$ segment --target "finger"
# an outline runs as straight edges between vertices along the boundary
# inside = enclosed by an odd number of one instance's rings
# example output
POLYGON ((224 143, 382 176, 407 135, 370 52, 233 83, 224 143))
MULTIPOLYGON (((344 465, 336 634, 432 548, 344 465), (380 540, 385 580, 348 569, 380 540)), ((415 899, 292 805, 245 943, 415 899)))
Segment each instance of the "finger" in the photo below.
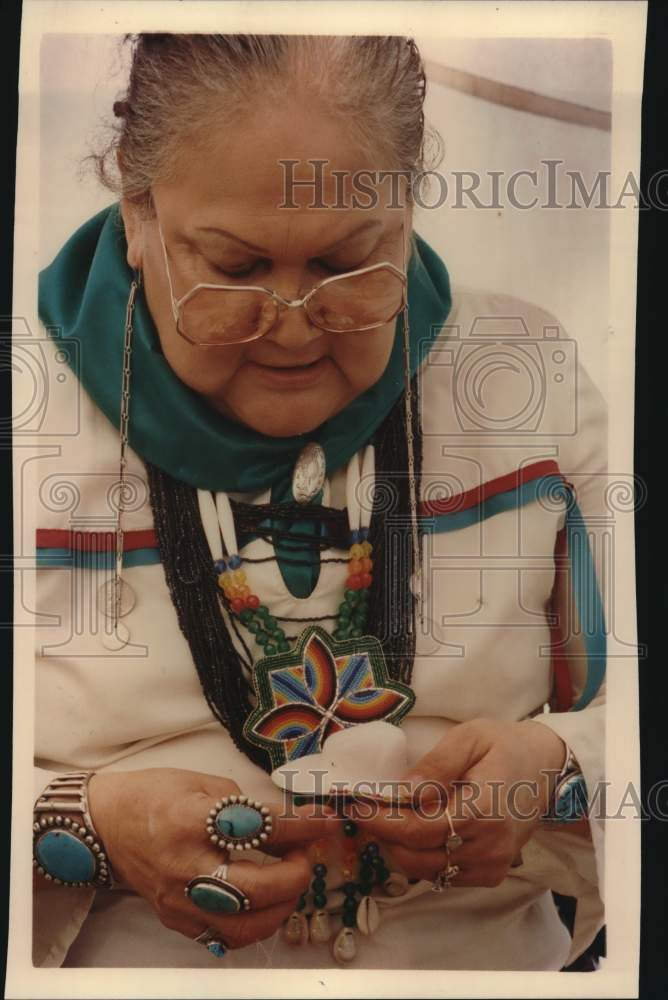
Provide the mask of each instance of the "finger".
POLYGON ((275 933, 294 911, 297 901, 295 900, 279 903, 261 910, 214 918, 208 925, 218 930, 229 943, 231 948, 240 948, 270 937, 275 933))
MULTIPOLYGON (((237 888, 249 901, 251 909, 257 910, 298 897, 308 889, 312 877, 311 864, 303 851, 294 850, 285 854, 280 860, 266 857, 265 863, 257 863, 252 860, 236 860, 236 854, 232 855, 227 865, 225 880, 237 888)), ((181 873, 177 882, 185 887, 194 877, 212 877, 213 872, 224 864, 220 857, 212 854, 207 850, 196 855, 192 858, 187 870, 181 873)))
POLYGON ((308 890, 312 876, 311 866, 304 853, 290 852, 279 861, 259 865, 249 861, 232 862, 228 866, 227 880, 240 889, 250 902, 251 910, 265 909, 276 904, 296 899, 308 890))
POLYGON ((426 754, 413 765, 404 777, 409 780, 416 791, 422 785, 422 794, 429 798, 440 798, 443 794, 443 787, 449 795, 452 781, 462 777, 477 761, 480 753, 480 736, 475 725, 461 723, 452 727, 446 735, 426 754))
POLYGON ((368 819, 369 811, 364 807, 353 805, 350 810, 350 816, 365 834, 391 844, 397 844, 415 850, 423 850, 440 847, 444 844, 450 829, 441 809, 439 816, 429 817, 420 816, 409 809, 392 809, 380 808, 368 819))
MULTIPOLYGON (((223 795, 210 795, 215 787, 213 782, 195 796, 197 804, 195 814, 207 829, 213 827, 210 833, 211 840, 219 834, 214 822, 218 803, 234 796, 235 800, 229 805, 235 805, 237 798, 251 809, 260 807, 268 811, 262 829, 252 836, 260 841, 258 849, 279 855, 296 846, 301 846, 329 836, 338 828, 336 811, 326 804, 314 803, 296 807, 288 797, 284 802, 257 803, 251 796, 246 803, 242 794, 230 796, 228 791, 223 795)), ((174 819, 184 825, 183 810, 179 808, 174 819)), ((187 810, 188 826, 192 829, 193 815, 187 810)))
POLYGON ((480 888, 496 888, 503 882, 506 876, 506 872, 502 869, 490 866, 481 866, 479 865, 471 869, 467 869, 462 866, 458 874, 453 877, 450 881, 450 886, 452 889, 473 887, 480 888))
POLYGON ((235 915, 221 916, 214 914, 206 914, 192 907, 192 911, 181 905, 177 910, 165 917, 161 916, 161 922, 166 926, 182 934, 193 941, 207 929, 219 934, 222 942, 226 947, 237 949, 270 937, 294 911, 296 900, 291 900, 273 905, 262 910, 243 912, 235 915))
POLYGON ((393 866, 398 866, 401 871, 411 878, 433 881, 438 873, 445 868, 448 862, 448 855, 444 849, 437 850, 414 851, 396 845, 392 850, 392 858, 393 866))
POLYGON ((281 855, 298 847, 306 846, 316 841, 338 836, 341 828, 340 820, 333 810, 323 814, 323 808, 312 805, 296 806, 289 804, 284 807, 270 807, 272 828, 268 838, 262 846, 262 850, 275 854, 281 855))

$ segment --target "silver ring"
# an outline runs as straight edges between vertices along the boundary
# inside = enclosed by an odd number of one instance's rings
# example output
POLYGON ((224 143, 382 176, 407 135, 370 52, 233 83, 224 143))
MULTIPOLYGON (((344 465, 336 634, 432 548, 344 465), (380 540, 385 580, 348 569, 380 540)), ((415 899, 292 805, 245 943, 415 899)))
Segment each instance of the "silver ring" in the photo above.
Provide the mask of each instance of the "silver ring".
POLYGON ((213 928, 208 928, 195 938, 194 942, 206 947, 209 952, 217 957, 223 957, 229 949, 228 945, 213 928))
POLYGON ((222 850, 231 851, 243 851, 260 848, 270 837, 272 830, 272 818, 269 808, 245 795, 230 795, 217 800, 208 813, 206 828, 210 842, 222 850))
POLYGON ((458 865, 452 865, 448 864, 445 869, 444 869, 438 873, 432 885, 432 891, 437 892, 441 892, 449 888, 453 879, 460 873, 460 869, 458 865))
POLYGON ((244 911, 250 910, 250 901, 243 891, 228 880, 228 865, 224 864, 217 867, 211 875, 199 875, 189 881, 184 890, 185 895, 199 909, 209 913, 215 913, 221 915, 231 915, 244 911))
POLYGON ((455 850, 459 848, 463 845, 463 839, 455 830, 450 812, 446 805, 445 812, 449 827, 450 832, 446 840, 445 845, 447 851, 455 850))

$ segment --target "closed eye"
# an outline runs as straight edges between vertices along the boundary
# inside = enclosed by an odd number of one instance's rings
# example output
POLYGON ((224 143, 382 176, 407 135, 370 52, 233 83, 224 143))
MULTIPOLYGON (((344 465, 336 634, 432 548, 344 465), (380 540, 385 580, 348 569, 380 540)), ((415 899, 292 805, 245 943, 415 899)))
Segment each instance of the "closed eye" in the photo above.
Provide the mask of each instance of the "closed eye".
POLYGON ((323 260, 317 260, 315 263, 321 268, 330 274, 343 274, 360 269, 364 266, 364 261, 352 264, 347 264, 344 266, 336 266, 323 260))
POLYGON ((241 267, 232 268, 230 267, 224 268, 218 265, 211 264, 212 269, 218 274, 226 278, 244 278, 249 276, 258 270, 262 262, 258 260, 252 264, 241 267))

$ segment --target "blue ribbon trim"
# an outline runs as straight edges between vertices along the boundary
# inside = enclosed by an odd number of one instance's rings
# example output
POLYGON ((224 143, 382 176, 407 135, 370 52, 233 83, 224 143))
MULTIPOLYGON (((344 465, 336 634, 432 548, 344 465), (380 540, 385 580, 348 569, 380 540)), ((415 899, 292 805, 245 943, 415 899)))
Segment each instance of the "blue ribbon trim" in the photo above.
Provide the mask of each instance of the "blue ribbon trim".
POLYGON ((426 515, 421 518, 422 530, 427 533, 441 533, 464 529, 498 514, 519 508, 537 500, 541 496, 550 495, 554 499, 556 490, 564 486, 562 477, 558 475, 545 475, 485 499, 478 504, 464 510, 436 515, 426 515))
POLYGON ((567 513, 565 526, 574 600, 585 645, 587 660, 587 675, 584 688, 579 698, 569 711, 578 711, 586 707, 595 696, 605 676, 607 651, 604 613, 585 521, 576 501, 573 488, 558 475, 546 475, 486 499, 476 506, 460 511, 421 518, 422 530, 426 533, 440 533, 464 529, 498 514, 513 510, 543 498, 553 504, 562 495, 567 505, 567 513))
POLYGON ((565 526, 567 537, 573 592, 587 657, 587 676, 584 688, 577 702, 572 706, 571 711, 581 710, 589 704, 602 684, 606 672, 607 644, 604 613, 587 531, 586 523, 572 492, 565 526))
MULTIPOLYGON (((37 548, 36 553, 36 568, 83 568, 112 570, 115 565, 115 552, 99 552, 77 551, 66 548, 37 548)), ((131 568, 158 564, 161 562, 158 548, 150 547, 131 550, 124 552, 122 564, 124 568, 131 568)))

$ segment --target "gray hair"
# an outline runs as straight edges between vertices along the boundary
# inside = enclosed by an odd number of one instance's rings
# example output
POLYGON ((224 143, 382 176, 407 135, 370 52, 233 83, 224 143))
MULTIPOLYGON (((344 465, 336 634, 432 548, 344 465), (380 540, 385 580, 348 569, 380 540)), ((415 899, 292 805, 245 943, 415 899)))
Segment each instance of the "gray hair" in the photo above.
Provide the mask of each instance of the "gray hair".
POLYGON ((127 198, 145 213, 151 214, 151 185, 172 175, 180 148, 213 116, 219 128, 232 125, 254 99, 268 106, 307 103, 338 119, 363 150, 380 159, 379 168, 406 171, 413 177, 425 169, 426 151, 431 143, 439 154, 442 141, 435 130, 426 128, 423 111, 426 83, 422 61, 414 40, 399 36, 337 36, 162 34, 147 33, 126 37, 133 47, 130 77, 125 97, 114 104, 116 119, 113 137, 103 150, 93 156, 98 176, 107 188, 127 198))

